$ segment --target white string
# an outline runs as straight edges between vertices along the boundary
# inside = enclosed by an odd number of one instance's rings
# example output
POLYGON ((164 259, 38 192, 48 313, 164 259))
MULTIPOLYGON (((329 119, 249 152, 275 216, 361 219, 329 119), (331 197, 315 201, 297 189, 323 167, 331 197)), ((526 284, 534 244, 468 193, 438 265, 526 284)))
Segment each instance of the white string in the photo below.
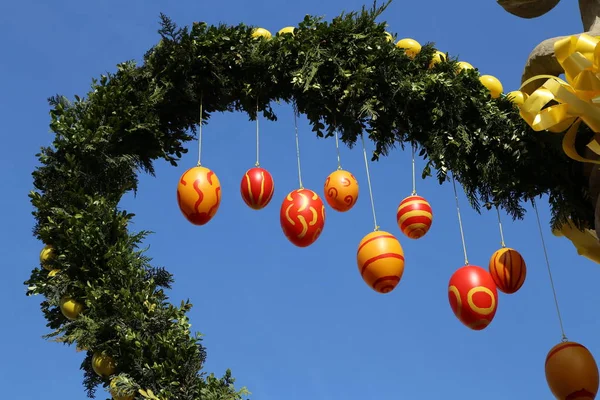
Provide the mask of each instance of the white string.
POLYGON ((198 159, 197 166, 201 166, 202 146, 202 135, 203 113, 203 95, 201 92, 200 99, 200 113, 199 120, 198 141, 198 159))
POLYGON ((416 147, 414 143, 411 144, 412 152, 412 183, 413 185, 412 190, 412 194, 410 194, 414 196, 417 195, 416 186, 416 181, 415 162, 415 147, 416 147))
POLYGON ((463 251, 464 253, 465 265, 469 265, 467 254, 466 244, 464 235, 464 231, 462 221, 459 205, 459 203, 456 186, 455 182, 454 175, 452 175, 452 180, 456 204, 458 219, 460 232, 461 236, 463 251))
POLYGON ((342 169, 341 162, 339 144, 338 137, 338 133, 336 129, 335 134, 335 141, 337 153, 337 159, 338 165, 337 169, 340 170, 342 169))
POLYGON ((298 110, 297 105, 294 100, 293 106, 294 114, 295 135, 296 145, 297 160, 298 172, 298 177, 300 189, 304 189, 304 187, 302 181, 301 171, 300 152, 299 142, 298 129, 297 118, 298 110))
POLYGON ((498 206, 496 204, 497 215, 499 227, 500 234, 501 240, 501 247, 504 248, 506 247, 505 242, 503 231, 503 229, 500 215, 498 206))
POLYGON ((255 165, 256 167, 260 167, 259 156, 259 107, 258 100, 257 98, 256 111, 256 161, 255 165))
POLYGON ((368 184, 370 198, 373 217, 374 225, 374 231, 378 231, 379 227, 377 223, 376 216, 375 208, 374 204, 374 200, 370 175, 369 166, 366 153, 366 149, 363 135, 361 132, 361 139, 362 143, 364 160, 365 164, 366 171, 368 184))

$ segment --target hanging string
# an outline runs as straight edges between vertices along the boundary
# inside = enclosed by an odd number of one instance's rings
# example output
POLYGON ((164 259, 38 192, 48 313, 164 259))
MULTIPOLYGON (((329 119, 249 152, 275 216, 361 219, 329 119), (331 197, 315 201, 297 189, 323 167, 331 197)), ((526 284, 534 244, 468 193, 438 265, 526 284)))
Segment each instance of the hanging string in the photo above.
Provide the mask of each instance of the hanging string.
POLYGON ((417 195, 416 186, 416 180, 415 161, 415 148, 416 146, 414 142, 411 143, 412 153, 412 191, 411 195, 413 196, 417 195))
POLYGON ((500 236, 501 240, 501 247, 504 248, 506 247, 504 237, 502 224, 498 206, 496 205, 497 216, 499 227, 500 236))
POLYGON ((562 336, 562 342, 567 342, 568 340, 566 336, 564 328, 561 314, 558 301, 554 283, 552 274, 548 255, 547 250, 545 243, 539 215, 537 207, 534 199, 532 199, 533 208, 534 208, 537 220, 538 227, 542 244, 544 254, 545 258, 550 282, 555 304, 557 315, 562 336))
POLYGON ((337 153, 337 161, 338 165, 337 169, 340 170, 342 169, 341 162, 339 145, 338 134, 337 129, 335 132, 335 141, 337 153))
POLYGON ((370 176, 369 165, 367 157, 365 144, 363 134, 360 134, 362 143, 364 160, 365 164, 368 185, 370 198, 373 217, 374 227, 374 231, 378 231, 379 227, 377 224, 376 215, 373 196, 372 187, 370 176))
POLYGON ((259 104, 258 99, 257 97, 256 108, 256 161, 255 165, 256 167, 260 167, 259 156, 259 104))
POLYGON ((467 254, 466 244, 464 235, 464 231, 462 221, 459 205, 459 203, 454 175, 452 175, 452 179, 453 187, 456 203, 457 212, 460 232, 461 236, 463 250, 465 262, 465 265, 469 265, 467 254))
POLYGON ((300 154, 299 140, 298 131, 298 127, 297 120, 298 110, 296 102, 294 101, 293 105, 294 117, 295 132, 296 148, 297 157, 298 175, 299 185, 300 189, 304 189, 302 181, 301 171, 300 154))
POLYGON ((201 92, 200 96, 199 119, 198 140, 198 159, 197 166, 201 166, 202 146, 202 135, 203 113, 203 93, 201 92))

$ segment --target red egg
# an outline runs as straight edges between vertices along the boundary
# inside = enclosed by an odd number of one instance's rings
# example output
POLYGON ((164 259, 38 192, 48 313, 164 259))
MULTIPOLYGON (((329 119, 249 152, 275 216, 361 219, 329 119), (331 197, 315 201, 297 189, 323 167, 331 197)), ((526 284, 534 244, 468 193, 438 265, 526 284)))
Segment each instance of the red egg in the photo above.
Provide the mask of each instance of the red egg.
POLYGON ((256 167, 248 170, 245 174, 241 181, 240 187, 241 195, 245 203, 251 208, 255 210, 259 210, 267 206, 273 197, 274 189, 274 182, 270 173, 262 168, 256 167))
POLYGON ((215 215, 220 205, 221 197, 221 186, 219 180, 213 170, 200 166, 189 168, 181 177, 177 189, 177 200, 181 211, 187 220, 195 225, 203 225, 209 222, 215 215))
POLYGON ((498 302, 498 295, 496 285, 489 272, 478 266, 467 265, 457 270, 452 276, 448 285, 448 294, 451 307, 456 317, 465 325, 474 330, 481 330, 487 327, 492 321, 496 313, 498 302))
POLYGON ((325 221, 325 208, 323 202, 314 191, 306 189, 299 189, 291 192, 287 195, 282 204, 280 211, 280 222, 283 232, 290 242, 299 247, 307 247, 316 241, 320 235, 324 227, 325 221))
POLYGON ((403 200, 399 205, 397 211, 397 224, 401 231, 409 238, 414 239, 418 239, 424 236, 429 230, 432 224, 433 215, 431 206, 422 196, 412 195, 403 200))

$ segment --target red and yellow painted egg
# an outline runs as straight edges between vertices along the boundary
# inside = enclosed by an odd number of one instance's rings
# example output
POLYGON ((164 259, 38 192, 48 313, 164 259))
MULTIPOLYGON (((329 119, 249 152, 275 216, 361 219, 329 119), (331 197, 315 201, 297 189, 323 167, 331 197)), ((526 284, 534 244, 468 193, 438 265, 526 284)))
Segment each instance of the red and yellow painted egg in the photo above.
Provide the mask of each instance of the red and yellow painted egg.
POLYGON ((412 195, 403 200, 399 205, 397 211, 397 224, 403 234, 412 239, 418 239, 424 236, 429 230, 432 224, 433 217, 432 213, 432 209, 430 205, 422 196, 412 195))
POLYGON ((314 243, 318 238, 322 232, 325 222, 325 207, 322 201, 314 191, 302 188, 289 193, 284 200, 281 206, 280 213, 280 222, 283 232, 290 242, 299 247, 306 247, 314 243))
POLYGON ((487 327, 492 321, 496 313, 498 302, 498 295, 496 285, 490 274, 484 269, 478 266, 467 265, 457 270, 452 276, 449 282, 448 289, 448 294, 450 305, 456 317, 466 326, 474 330, 481 330, 487 327))
POLYGON ((327 177, 324 187, 325 198, 330 207, 339 212, 345 212, 350 210, 355 204, 358 198, 359 192, 359 187, 357 179, 350 172, 343 170, 336 170, 327 177))
POLYGON ((489 271, 499 290, 507 294, 511 294, 516 292, 521 288, 525 281, 526 277, 526 264, 520 253, 511 248, 501 248, 494 253, 490 259, 489 264, 489 271))
POLYGON ((197 166, 186 171, 181 177, 177 189, 177 200, 181 211, 187 220, 195 225, 204 225, 212 219, 218 210, 221 199, 221 186, 219 180, 216 175, 212 170, 201 166, 197 166))
POLYGON ((545 373, 547 382, 551 391, 556 398, 560 400, 591 400, 595 399, 599 388, 599 373, 598 368, 593 356, 586 347, 578 343, 572 342, 563 342, 553 347, 547 355, 545 363, 545 373))
POLYGON ((256 167, 248 170, 242 179, 240 187, 241 195, 245 203, 251 208, 255 210, 259 210, 267 206, 270 202, 274 193, 274 181, 270 173, 262 168, 256 167))
POLYGON ((372 289, 379 293, 388 293, 395 289, 403 276, 405 259, 403 250, 401 245, 394 235, 384 231, 374 231, 367 235, 360 241, 357 252, 357 265, 362 278, 372 289))

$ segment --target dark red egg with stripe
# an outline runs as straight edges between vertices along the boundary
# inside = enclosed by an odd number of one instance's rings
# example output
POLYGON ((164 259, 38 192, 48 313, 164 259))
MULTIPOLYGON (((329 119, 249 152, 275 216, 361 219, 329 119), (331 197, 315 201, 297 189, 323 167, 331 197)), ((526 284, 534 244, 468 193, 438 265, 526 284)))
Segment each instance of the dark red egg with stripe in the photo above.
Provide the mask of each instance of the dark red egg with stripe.
POLYGON ((545 374, 548 385, 555 398, 561 400, 595 400, 599 387, 599 373, 598 368, 593 356, 587 348, 579 343, 566 341, 554 346, 548 353, 545 363, 545 374))
POLYGON ((489 263, 489 271, 499 290, 507 294, 512 294, 516 292, 521 288, 525 281, 527 271, 525 262, 520 253, 513 249, 504 247, 498 250, 491 256, 489 263))
POLYGON ((365 236, 359 244, 357 254, 357 263, 359 271, 364 281, 374 290, 379 293, 389 293, 397 286, 403 276, 405 259, 403 250, 400 243, 392 234, 382 231, 374 231, 365 236))
POLYGON ((478 266, 467 265, 458 269, 452 276, 448 285, 448 292, 449 302, 452 310, 461 323, 473 330, 481 330, 487 327, 492 321, 497 311, 498 299, 498 295, 496 285, 490 274, 484 269, 478 266))
POLYGON ((430 205, 422 196, 412 195, 403 200, 399 205, 397 211, 397 224, 403 234, 412 239, 418 239, 422 237, 428 232, 431 227, 433 218, 432 209, 430 205))
POLYGON ((256 167, 248 170, 242 178, 240 186, 240 190, 242 198, 249 207, 255 210, 260 210, 267 206, 270 202, 274 193, 274 182, 270 173, 262 168, 256 167))

